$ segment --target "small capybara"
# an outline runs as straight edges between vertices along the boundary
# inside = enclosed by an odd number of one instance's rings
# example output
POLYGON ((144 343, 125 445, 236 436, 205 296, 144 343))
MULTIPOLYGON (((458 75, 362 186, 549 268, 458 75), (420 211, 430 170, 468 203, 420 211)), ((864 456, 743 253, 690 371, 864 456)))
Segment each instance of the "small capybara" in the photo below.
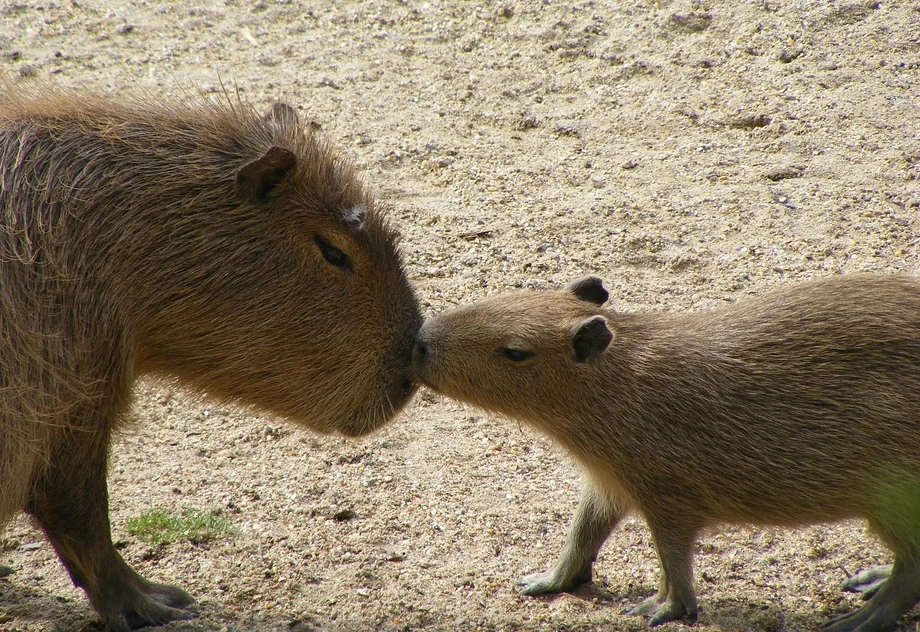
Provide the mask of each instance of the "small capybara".
POLYGON ((6 86, 0 95, 0 525, 23 509, 41 526, 72 578, 111 628, 121 630, 190 617, 191 598, 179 588, 148 582, 128 567, 111 543, 106 482, 107 457, 113 434, 124 424, 134 382, 140 375, 166 379, 209 396, 285 418, 317 431, 361 436, 390 420, 414 393, 410 355, 421 320, 417 299, 401 265, 396 236, 352 166, 286 104, 276 104, 264 116, 229 95, 221 100, 160 104, 156 98, 111 100, 103 96, 43 89, 29 92, 6 86))
POLYGON ((697 611, 691 560, 696 536, 706 525, 736 523, 788 526, 863 517, 896 556, 891 573, 865 607, 830 623, 829 631, 890 629, 920 598, 920 281, 903 276, 851 275, 793 285, 716 309, 692 313, 620 313, 601 307, 609 295, 597 277, 582 279, 563 291, 511 293, 450 310, 424 323, 413 351, 417 379, 439 393, 529 423, 563 445, 583 467, 587 484, 559 561, 552 570, 520 579, 525 594, 560 592, 592 578, 592 562, 611 531, 629 511, 637 511, 648 522, 662 566, 659 591, 630 612, 649 616, 652 625, 685 617, 693 621, 697 611))

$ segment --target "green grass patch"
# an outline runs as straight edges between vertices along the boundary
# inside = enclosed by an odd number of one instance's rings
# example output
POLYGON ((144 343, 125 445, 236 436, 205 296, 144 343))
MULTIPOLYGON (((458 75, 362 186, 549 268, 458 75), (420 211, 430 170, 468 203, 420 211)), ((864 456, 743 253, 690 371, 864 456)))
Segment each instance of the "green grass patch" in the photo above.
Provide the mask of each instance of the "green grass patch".
POLYGON ((187 540, 197 544, 230 535, 235 531, 232 524, 214 511, 186 510, 180 515, 171 514, 163 510, 154 509, 128 520, 126 527, 127 531, 141 540, 154 545, 163 545, 187 540))

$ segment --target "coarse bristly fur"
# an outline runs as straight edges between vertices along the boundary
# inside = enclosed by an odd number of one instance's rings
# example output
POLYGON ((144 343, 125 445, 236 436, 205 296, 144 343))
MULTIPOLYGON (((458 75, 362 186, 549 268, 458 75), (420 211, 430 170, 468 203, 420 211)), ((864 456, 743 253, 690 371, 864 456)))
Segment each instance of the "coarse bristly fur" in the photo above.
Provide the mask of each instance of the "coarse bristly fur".
POLYGON ((110 627, 119 630, 188 617, 189 596, 177 588, 152 584, 135 575, 110 544, 105 465, 112 435, 125 420, 134 380, 145 375, 172 380, 195 391, 286 418, 320 432, 367 433, 391 419, 416 390, 410 374, 411 350, 421 319, 416 298, 401 265, 395 236, 351 165, 287 105, 276 104, 264 116, 232 98, 165 104, 151 97, 117 100, 77 92, 29 91, 3 86, 0 98, 0 525, 23 508, 39 522, 72 576, 110 627))
POLYGON ((861 585, 879 577, 870 573, 856 578, 851 586, 877 591, 866 606, 829 624, 829 631, 890 629, 920 598, 920 283, 915 278, 867 274, 835 277, 788 286, 717 309, 687 313, 620 313, 602 307, 608 294, 596 277, 580 280, 565 291, 504 294, 443 313, 422 325, 414 354, 417 379, 442 394, 529 423, 558 441, 584 467, 585 491, 557 566, 548 572, 521 578, 524 593, 560 592, 591 578, 593 560, 613 528, 630 511, 641 513, 652 531, 662 568, 659 592, 632 610, 651 617, 651 624, 697 616, 690 558, 700 529, 718 523, 796 525, 863 517, 896 556, 887 581, 861 585))

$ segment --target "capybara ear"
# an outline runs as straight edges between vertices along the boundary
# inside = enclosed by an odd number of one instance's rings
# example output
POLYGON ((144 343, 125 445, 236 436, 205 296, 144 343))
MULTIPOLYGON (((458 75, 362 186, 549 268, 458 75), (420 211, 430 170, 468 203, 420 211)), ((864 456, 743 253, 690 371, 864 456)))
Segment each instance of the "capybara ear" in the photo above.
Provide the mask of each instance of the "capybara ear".
POLYGON ((298 121, 298 115, 296 109, 292 106, 283 102, 275 102, 263 116, 263 120, 276 123, 285 128, 295 125, 298 121))
POLYGON ((601 305, 607 301, 609 297, 608 291, 604 288, 602 279, 596 276, 588 276, 570 283, 567 288, 570 291, 579 299, 599 305, 601 305))
POLYGON ((608 327, 606 319, 601 316, 595 316, 579 324, 573 331, 571 342, 576 361, 580 363, 584 363, 597 357, 606 350, 613 338, 613 334, 608 327))
POLYGON ((250 201, 260 203, 267 201, 272 189, 291 171, 296 164, 296 156, 289 150, 276 146, 272 146, 259 158, 243 166, 236 175, 237 192, 244 198, 250 201))

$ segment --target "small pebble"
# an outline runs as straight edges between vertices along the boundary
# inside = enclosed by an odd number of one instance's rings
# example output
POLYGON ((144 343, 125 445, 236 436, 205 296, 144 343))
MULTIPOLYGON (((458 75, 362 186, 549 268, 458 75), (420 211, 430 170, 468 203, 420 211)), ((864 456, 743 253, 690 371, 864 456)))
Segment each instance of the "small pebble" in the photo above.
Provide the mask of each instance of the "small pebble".
POLYGON ((578 135, 578 130, 575 122, 571 121, 560 121, 556 126, 555 130, 557 134, 564 135, 578 135))

